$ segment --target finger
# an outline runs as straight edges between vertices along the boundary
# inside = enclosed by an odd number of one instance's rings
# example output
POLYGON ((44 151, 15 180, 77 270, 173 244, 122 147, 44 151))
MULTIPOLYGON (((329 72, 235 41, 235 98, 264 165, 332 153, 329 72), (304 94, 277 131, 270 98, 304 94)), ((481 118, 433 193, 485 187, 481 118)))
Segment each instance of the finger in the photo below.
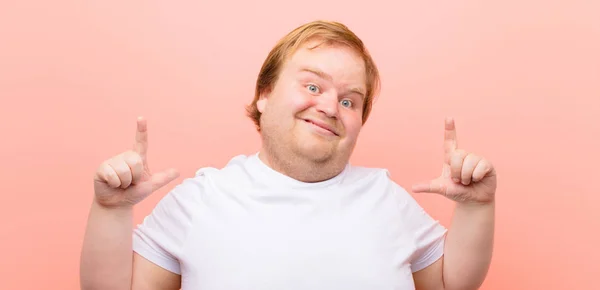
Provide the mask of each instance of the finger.
POLYGON ((113 188, 118 188, 121 184, 121 182, 117 174, 113 168, 106 162, 103 162, 100 166, 99 170, 98 171, 98 176, 100 177, 101 181, 103 181, 113 188))
POLYGON ((120 188, 121 188, 125 189, 131 185, 132 177, 131 170, 130 168, 125 162, 122 158, 119 158, 115 160, 111 160, 109 163, 109 167, 110 165, 116 173, 120 181, 120 188))
POLYGON ((450 175, 453 181, 457 183, 461 182, 461 177, 463 164, 464 160, 467 155, 467 153, 463 150, 457 150, 451 155, 450 160, 450 175))
POLYGON ((491 163, 484 159, 483 159, 478 162, 473 172, 473 182, 478 182, 480 181, 490 173, 493 169, 491 163))
POLYGON ((465 157, 465 158, 462 165, 461 178, 461 183, 464 185, 469 185, 472 181, 474 169, 482 158, 474 154, 470 154, 465 157))
POLYGON ((153 192, 157 190, 179 177, 179 172, 174 169, 170 169, 165 171, 153 174, 150 181, 152 185, 152 190, 153 192))
POLYGON ((450 162, 450 157, 455 150, 457 149, 457 145, 456 130, 454 120, 451 118, 446 118, 445 123, 444 143, 445 157, 447 163, 449 164, 450 162))
POLYGON ((141 157, 143 162, 146 162, 146 157, 148 144, 147 121, 142 117, 138 117, 137 122, 137 128, 135 142, 134 149, 141 157))
POLYGON ((125 162, 129 167, 131 172, 132 178, 131 184, 136 184, 140 182, 143 175, 144 167, 143 162, 140 155, 138 153, 131 151, 129 151, 124 154, 123 158, 125 162))
POLYGON ((412 186, 412 191, 416 193, 432 193, 445 194, 446 192, 446 186, 442 183, 435 180, 431 180, 433 181, 416 184, 412 186))

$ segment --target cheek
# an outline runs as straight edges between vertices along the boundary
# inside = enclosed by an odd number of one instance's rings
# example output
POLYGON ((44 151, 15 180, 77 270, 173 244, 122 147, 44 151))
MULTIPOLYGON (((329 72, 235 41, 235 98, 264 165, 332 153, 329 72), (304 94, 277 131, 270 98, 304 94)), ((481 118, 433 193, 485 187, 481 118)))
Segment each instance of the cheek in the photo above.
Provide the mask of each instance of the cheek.
POLYGON ((294 111, 295 112, 301 112, 315 105, 315 98, 306 93, 303 93, 297 90, 292 90, 288 93, 288 97, 287 99, 289 103, 289 105, 294 111))
POLYGON ((342 120, 346 133, 348 139, 356 139, 358 136, 362 127, 362 121, 360 116, 355 114, 351 114, 343 117, 342 120))

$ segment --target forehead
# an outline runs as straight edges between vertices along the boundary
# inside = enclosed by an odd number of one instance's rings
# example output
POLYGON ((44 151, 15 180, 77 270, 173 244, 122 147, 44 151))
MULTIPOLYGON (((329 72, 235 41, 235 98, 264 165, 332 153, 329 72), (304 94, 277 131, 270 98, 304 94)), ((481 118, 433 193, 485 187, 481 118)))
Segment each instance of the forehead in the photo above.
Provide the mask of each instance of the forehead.
POLYGON ((366 78, 365 63, 362 57, 354 49, 342 44, 331 44, 313 40, 307 42, 299 47, 288 59, 284 65, 284 70, 287 69, 294 73, 300 73, 307 70, 321 71, 331 76, 335 79, 355 82, 359 81, 364 82, 366 78))

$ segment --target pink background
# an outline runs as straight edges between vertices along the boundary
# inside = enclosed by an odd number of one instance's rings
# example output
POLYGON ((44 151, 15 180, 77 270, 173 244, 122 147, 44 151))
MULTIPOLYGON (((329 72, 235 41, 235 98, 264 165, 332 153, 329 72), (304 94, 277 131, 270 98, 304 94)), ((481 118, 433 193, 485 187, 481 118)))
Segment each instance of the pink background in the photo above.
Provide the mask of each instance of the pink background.
MULTIPOLYGON (((202 166, 222 166, 234 155, 255 153, 260 143, 251 121, 244 116, 244 105, 252 100, 255 78, 266 55, 279 38, 298 25, 317 19, 338 20, 348 25, 365 41, 382 71, 383 91, 363 132, 352 163, 389 168, 394 179, 407 188, 415 182, 437 176, 441 167, 444 116, 456 117, 460 147, 491 158, 499 173, 496 247, 490 273, 482 289, 598 289, 600 250, 600 185, 600 4, 596 1, 333 1, 311 0, 292 2, 269 0, 241 1, 32 1, 5 0, 0 3, 0 218, 1 228, 0 289, 78 289, 79 256, 88 209, 92 198, 92 175, 101 161, 133 146, 136 116, 148 117, 150 134, 150 167, 155 170, 176 166, 182 173, 180 181, 202 166)), ((449 226, 453 203, 438 196, 419 195, 415 196, 433 216, 449 226)), ((145 200, 135 209, 138 223, 174 183, 145 200)))

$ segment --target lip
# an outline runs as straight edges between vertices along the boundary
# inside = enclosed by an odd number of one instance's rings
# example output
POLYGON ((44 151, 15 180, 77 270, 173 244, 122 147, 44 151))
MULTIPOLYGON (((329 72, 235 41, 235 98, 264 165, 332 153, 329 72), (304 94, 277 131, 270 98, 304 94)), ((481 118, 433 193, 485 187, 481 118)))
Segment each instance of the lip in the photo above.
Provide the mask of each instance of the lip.
POLYGON ((339 135, 335 129, 331 126, 324 122, 318 121, 320 120, 310 119, 303 119, 305 122, 310 123, 321 128, 326 130, 332 133, 333 135, 338 136, 340 136, 339 135))

